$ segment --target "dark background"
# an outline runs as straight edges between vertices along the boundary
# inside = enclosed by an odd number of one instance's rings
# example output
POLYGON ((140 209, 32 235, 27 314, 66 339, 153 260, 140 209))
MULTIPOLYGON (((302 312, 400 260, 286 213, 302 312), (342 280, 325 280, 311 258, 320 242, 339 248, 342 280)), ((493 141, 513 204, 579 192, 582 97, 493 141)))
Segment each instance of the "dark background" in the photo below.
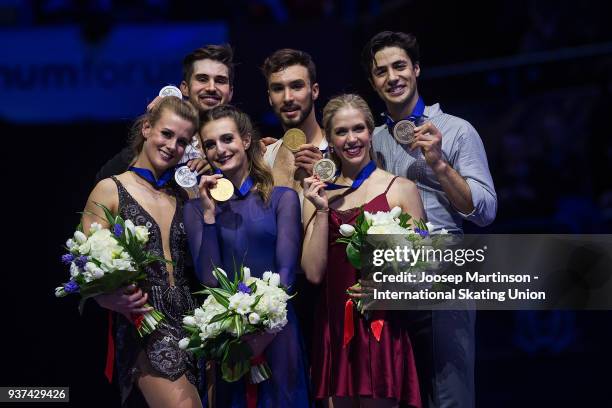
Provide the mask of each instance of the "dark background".
MULTIPOLYGON (((384 108, 370 89, 358 63, 361 46, 376 32, 387 29, 415 32, 422 49, 420 91, 427 104, 439 102, 444 111, 465 118, 475 126, 484 141, 499 200, 496 222, 485 230, 466 225, 467 232, 512 233, 610 233, 612 225, 612 130, 612 33, 607 2, 504 1, 482 2, 348 1, 235 1, 230 4, 196 1, 138 0, 126 1, 0 1, 0 29, 32 29, 77 24, 87 41, 100 41, 117 24, 225 22, 238 64, 233 102, 251 114, 264 134, 278 136, 281 130, 270 111, 265 92, 265 81, 258 68, 269 53, 281 47, 299 48, 311 53, 317 65, 321 94, 316 106, 319 114, 328 98, 342 92, 358 92, 367 98, 376 116, 384 108)), ((4 253, 2 348, 1 386, 70 386, 72 406, 117 406, 119 393, 102 377, 106 348, 105 316, 94 304, 88 306, 83 317, 78 316, 76 298, 54 299, 52 289, 68 275, 59 261, 64 240, 73 232, 98 168, 123 147, 131 119, 113 122, 17 123, 2 117, 2 170, 5 180, 3 221, 4 253)), ((612 361, 612 316, 610 312, 559 311, 555 312, 479 312, 477 323, 477 405, 482 407, 535 406, 610 406, 609 374, 612 361)), ((166 84, 152 85, 150 100, 166 84)), ((180 61, 176 60, 176 78, 180 80, 180 61)), ((44 109, 33 98, 32 109, 44 109)))

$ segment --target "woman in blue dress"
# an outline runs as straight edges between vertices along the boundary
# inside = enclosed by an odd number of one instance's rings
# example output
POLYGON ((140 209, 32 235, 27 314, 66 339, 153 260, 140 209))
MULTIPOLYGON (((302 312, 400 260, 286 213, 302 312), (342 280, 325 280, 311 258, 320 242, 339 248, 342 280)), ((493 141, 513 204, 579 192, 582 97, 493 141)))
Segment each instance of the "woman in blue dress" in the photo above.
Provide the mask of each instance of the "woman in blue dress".
MULTIPOLYGON (((200 131, 206 160, 234 185, 234 195, 226 202, 217 202, 210 197, 209 189, 217 184, 220 174, 202 177, 200 184, 200 198, 188 202, 184 209, 185 223, 190 247, 200 282, 208 286, 216 286, 217 282, 212 273, 213 265, 223 268, 232 279, 235 265, 243 264, 251 269, 251 276, 260 277, 267 271, 279 272, 281 283, 290 289, 294 283, 301 245, 301 210, 297 193, 288 187, 274 187, 270 169, 263 163, 258 136, 248 116, 233 106, 223 105, 206 112, 200 131)), ((301 336, 292 304, 289 301, 287 314, 288 324, 278 333, 253 336, 247 341, 253 350, 254 356, 264 355, 272 371, 271 378, 257 385, 256 407, 310 407, 305 355, 301 336)), ((215 399, 217 407, 245 407, 253 402, 252 387, 248 387, 244 378, 238 382, 226 383, 217 372, 215 399)))

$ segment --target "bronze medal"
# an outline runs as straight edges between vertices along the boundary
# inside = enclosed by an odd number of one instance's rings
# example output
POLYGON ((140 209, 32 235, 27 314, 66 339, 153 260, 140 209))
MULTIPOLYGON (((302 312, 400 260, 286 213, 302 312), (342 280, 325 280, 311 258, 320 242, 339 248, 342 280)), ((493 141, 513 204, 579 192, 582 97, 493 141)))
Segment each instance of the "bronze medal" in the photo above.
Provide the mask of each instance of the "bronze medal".
POLYGON ((401 120, 396 123, 393 129, 393 135, 396 141, 401 144, 407 145, 411 144, 415 141, 414 130, 416 126, 412 121, 406 120, 401 120))

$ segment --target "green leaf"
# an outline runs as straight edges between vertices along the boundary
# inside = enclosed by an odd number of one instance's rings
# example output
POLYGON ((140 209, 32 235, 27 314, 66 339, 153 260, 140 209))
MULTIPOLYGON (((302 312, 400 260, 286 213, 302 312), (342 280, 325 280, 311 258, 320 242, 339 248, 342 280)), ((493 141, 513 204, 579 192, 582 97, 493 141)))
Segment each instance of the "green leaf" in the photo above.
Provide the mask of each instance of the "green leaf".
POLYGON ((262 295, 258 295, 255 300, 251 307, 253 309, 255 308, 263 296, 263 293, 262 295))
POLYGON ((350 263, 357 269, 361 269, 361 258, 359 250, 355 248, 355 246, 351 242, 348 246, 347 244, 346 251, 347 257, 350 263))
POLYGON ((236 336, 239 338, 243 335, 244 331, 244 326, 242 320, 242 316, 238 314, 237 313, 234 317, 234 322, 236 329, 236 336))
POLYGON ((94 202, 95 205, 103 209, 104 212, 107 219, 107 221, 111 226, 112 229, 112 226, 117 223, 115 222, 116 218, 110 210, 104 205, 100 203, 96 202, 94 202))
POLYGON ((410 227, 409 226, 409 222, 412 218, 409 214, 403 213, 398 217, 400 222, 399 225, 404 228, 410 227))
POLYGON ((227 291, 230 292, 232 291, 232 284, 228 277, 218 270, 218 267, 214 266, 213 267, 213 274, 216 278, 222 288, 227 291))
POLYGON ((234 382, 241 378, 250 371, 250 359, 252 358, 253 354, 248 344, 238 339, 233 340, 228 342, 224 349, 223 357, 221 363, 222 376, 225 381, 234 382))
POLYGON ((226 308, 230 307, 229 306, 229 294, 225 291, 221 289, 215 288, 208 288, 208 289, 217 302, 226 308))
POLYGON ((226 312, 223 312, 214 316, 210 319, 209 324, 218 322, 219 321, 223 320, 231 314, 233 312, 228 311, 224 311, 226 312))

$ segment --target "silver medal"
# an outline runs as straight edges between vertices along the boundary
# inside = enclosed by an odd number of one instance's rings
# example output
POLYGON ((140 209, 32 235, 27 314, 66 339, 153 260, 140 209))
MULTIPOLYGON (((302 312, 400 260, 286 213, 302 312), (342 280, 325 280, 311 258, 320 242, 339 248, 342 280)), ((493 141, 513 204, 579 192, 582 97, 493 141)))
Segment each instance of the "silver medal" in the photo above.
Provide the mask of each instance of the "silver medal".
POLYGON ((186 166, 182 166, 175 171, 175 180, 180 187, 186 188, 190 188, 196 186, 197 182, 197 173, 192 171, 186 166))
POLYGON ((172 85, 170 85, 163 87, 159 92, 159 96, 161 97, 174 96, 178 98, 182 99, 183 96, 180 90, 176 87, 172 85))
POLYGON ((325 158, 316 162, 313 166, 313 173, 318 176, 321 181, 326 182, 331 180, 334 178, 336 171, 336 167, 334 162, 330 159, 325 158))
POLYGON ((415 125, 412 121, 406 120, 401 120, 396 123, 393 129, 393 135, 398 143, 408 145, 413 143, 415 139, 414 133, 415 125))

